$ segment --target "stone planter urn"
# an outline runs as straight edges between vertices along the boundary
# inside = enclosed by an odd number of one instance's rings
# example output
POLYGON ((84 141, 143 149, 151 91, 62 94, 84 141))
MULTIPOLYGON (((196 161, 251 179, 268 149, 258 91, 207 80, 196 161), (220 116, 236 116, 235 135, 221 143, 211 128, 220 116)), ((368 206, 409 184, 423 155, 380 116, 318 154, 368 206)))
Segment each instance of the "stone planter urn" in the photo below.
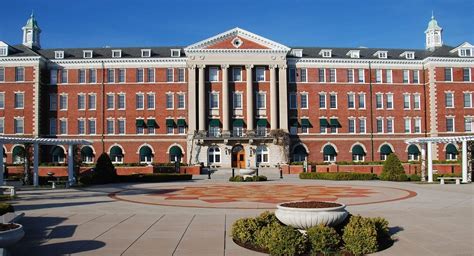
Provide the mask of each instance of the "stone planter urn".
POLYGON ((342 222, 348 215, 348 213, 345 209, 346 205, 332 202, 310 201, 296 201, 294 202, 286 202, 277 205, 277 209, 275 213, 277 218, 284 224, 301 230, 305 230, 311 227, 321 224, 332 227, 342 222))
POLYGON ((256 169, 252 169, 249 168, 245 169, 240 169, 239 171, 240 175, 245 176, 249 175, 253 175, 256 171, 256 169))
POLYGON ((5 231, 0 231, 0 248, 6 248, 11 246, 21 240, 25 234, 22 225, 17 223, 9 223, 5 224, 0 224, 2 225, 2 229, 0 229, 5 231))

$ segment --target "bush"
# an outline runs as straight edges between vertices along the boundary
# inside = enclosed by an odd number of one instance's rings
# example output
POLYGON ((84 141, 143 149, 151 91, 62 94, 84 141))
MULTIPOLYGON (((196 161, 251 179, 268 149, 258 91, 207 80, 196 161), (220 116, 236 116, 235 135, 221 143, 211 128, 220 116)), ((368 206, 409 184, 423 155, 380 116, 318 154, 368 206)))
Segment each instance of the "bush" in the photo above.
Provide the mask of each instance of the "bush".
POLYGON ((118 176, 119 181, 122 182, 159 182, 176 181, 191 180, 192 178, 192 174, 187 174, 167 173, 156 173, 152 174, 137 174, 118 176))
POLYGON ((377 231, 376 226, 373 221, 369 218, 364 218, 360 216, 352 216, 344 230, 342 238, 345 244, 344 246, 346 250, 355 255, 362 255, 375 252, 378 250, 377 235, 377 231))
POLYGON ((300 173, 299 176, 300 179, 312 179, 333 180, 372 180, 377 179, 377 175, 376 174, 366 173, 350 173, 346 172, 324 173, 319 173, 313 172, 311 173, 300 173))
POLYGON ((421 176, 416 174, 412 174, 407 176, 409 182, 410 181, 421 181, 421 176))
POLYGON ((405 181, 409 180, 400 161, 396 155, 392 153, 388 155, 386 160, 383 165, 383 169, 381 174, 380 177, 381 180, 390 181, 405 181))
POLYGON ((239 175, 232 177, 229 178, 229 181, 234 182, 248 182, 263 181, 267 181, 267 177, 262 175, 256 176, 249 176, 244 179, 244 177, 239 175))
POLYGON ((256 219, 260 224, 258 225, 262 226, 266 226, 274 223, 282 224, 280 222, 274 213, 267 211, 265 211, 256 218, 256 219))
POLYGON ((273 224, 268 232, 267 243, 267 247, 270 255, 299 255, 303 254, 306 250, 307 238, 297 230, 289 226, 286 226, 273 224))
POLYGON ((14 208, 11 204, 7 203, 0 203, 0 216, 5 214, 9 212, 14 212, 14 208))
POLYGON ((92 176, 92 183, 95 184, 103 184, 116 182, 118 180, 116 171, 114 165, 113 165, 111 160, 107 153, 105 153, 105 152, 101 154, 97 160, 92 176))
POLYGON ((255 218, 242 218, 233 223, 232 230, 232 238, 238 242, 245 244, 249 244, 254 245, 255 241, 255 239, 256 231, 260 228, 259 223, 255 218))
POLYGON ((388 222, 386 219, 380 217, 377 217, 373 218, 369 218, 375 226, 377 234, 377 241, 379 246, 382 244, 386 243, 386 242, 391 240, 389 231, 388 222))
POLYGON ((334 228, 329 227, 322 225, 314 226, 307 230, 307 236, 311 247, 311 251, 312 255, 316 255, 321 252, 323 255, 328 255, 335 252, 338 248, 341 239, 339 235, 334 228))

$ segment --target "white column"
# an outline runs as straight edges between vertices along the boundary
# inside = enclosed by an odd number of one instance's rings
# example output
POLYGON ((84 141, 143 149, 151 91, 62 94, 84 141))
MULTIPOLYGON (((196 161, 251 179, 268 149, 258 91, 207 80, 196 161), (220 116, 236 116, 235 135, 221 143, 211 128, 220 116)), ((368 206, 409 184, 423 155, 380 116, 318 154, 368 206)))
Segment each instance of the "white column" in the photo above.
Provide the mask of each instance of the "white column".
POLYGON ((188 131, 190 134, 194 133, 197 127, 196 124, 196 72, 194 64, 193 66, 189 67, 188 70, 188 131))
POLYGON ((223 110, 222 108, 223 114, 223 132, 226 133, 229 131, 229 121, 230 123, 229 116, 229 96, 228 75, 228 69, 229 65, 221 65, 222 73, 222 102, 223 110))
POLYGON ((33 184, 35 187, 39 186, 39 174, 38 176, 39 168, 39 145, 38 143, 34 143, 33 147, 34 145, 33 151, 34 149, 33 156, 33 184))
POLYGON ((431 183, 433 182, 433 174, 432 157, 432 142, 428 142, 427 145, 427 152, 428 170, 428 182, 431 183))
POLYGON ((467 141, 463 140, 462 143, 462 181, 463 183, 467 183, 468 181, 468 171, 467 154, 467 141))
POLYGON ((287 102, 288 98, 287 87, 287 66, 285 65, 279 65, 279 86, 278 84, 279 90, 279 103, 280 109, 279 107, 280 117, 280 129, 285 130, 283 131, 288 131, 288 107, 287 102))
POLYGON ((276 75, 276 66, 274 65, 270 65, 270 94, 271 120, 270 127, 271 125, 271 130, 278 129, 278 119, 277 115, 278 111, 277 102, 277 96, 276 75))
POLYGON ((254 109, 253 104, 254 106, 253 97, 253 90, 252 71, 253 65, 246 65, 246 94, 246 103, 247 109, 246 107, 247 113, 247 130, 254 130, 254 109))
POLYGON ((73 146, 71 143, 68 148, 68 180, 69 186, 73 185, 75 183, 74 176, 74 167, 73 146))
POLYGON ((3 184, 4 180, 3 178, 4 174, 4 164, 3 153, 4 155, 3 145, 4 144, 0 143, 0 185, 5 185, 3 184))
POLYGON ((199 131, 205 131, 206 129, 206 104, 207 106, 205 99, 205 76, 204 78, 205 72, 205 67, 206 66, 203 65, 199 66, 199 88, 198 92, 199 102, 198 101, 199 107, 199 113, 198 111, 199 119, 199 131))
POLYGON ((426 176, 425 178, 426 172, 426 161, 425 163, 426 157, 426 152, 425 145, 421 144, 421 179, 422 181, 426 181, 426 176))

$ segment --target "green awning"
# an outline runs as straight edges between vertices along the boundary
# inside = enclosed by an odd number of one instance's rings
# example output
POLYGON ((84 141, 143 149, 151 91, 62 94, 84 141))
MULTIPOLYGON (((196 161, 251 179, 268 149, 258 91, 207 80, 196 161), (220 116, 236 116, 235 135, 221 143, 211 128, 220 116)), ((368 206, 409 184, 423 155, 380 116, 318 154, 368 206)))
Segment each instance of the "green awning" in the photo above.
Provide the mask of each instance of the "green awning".
POLYGON ((312 126, 309 120, 310 119, 303 118, 305 119, 301 119, 301 125, 303 126, 310 127, 312 126))
POLYGON ((25 153, 25 149, 24 148, 20 146, 16 146, 16 148, 15 146, 12 152, 12 155, 17 156, 24 157, 25 153))
POLYGON ((145 123, 143 119, 136 119, 136 126, 139 127, 146 127, 145 123))
POLYGON ((323 127, 329 127, 329 123, 328 123, 327 119, 319 119, 320 121, 320 126, 323 127))
POLYGON ((419 148, 415 145, 410 145, 408 148, 408 154, 416 154, 414 155, 420 154, 420 152, 419 148))
POLYGON ((244 122, 243 119, 234 119, 233 123, 233 127, 242 127, 244 126, 244 122))
POLYGON ((220 127, 220 120, 218 119, 210 119, 209 122, 209 126, 216 127, 220 127))
POLYGON ((111 148, 110 152, 110 156, 121 156, 123 155, 122 150, 120 147, 116 146, 115 146, 111 148))
POLYGON ((84 156, 93 156, 93 151, 91 147, 85 146, 87 147, 83 147, 81 150, 81 155, 84 156))
POLYGON ((366 155, 366 154, 363 148, 361 148, 363 147, 359 145, 355 145, 352 149, 352 154, 355 155, 366 155))
POLYGON ((290 126, 295 127, 299 127, 299 124, 297 119, 293 119, 291 120, 290 121, 290 126))
POLYGON ((148 146, 144 146, 142 147, 141 147, 139 152, 141 156, 152 156, 152 151, 148 146))
POLYGON ((389 153, 393 153, 391 148, 389 148, 391 147, 387 145, 383 145, 380 150, 380 153, 386 155, 391 154, 389 153))
POLYGON ((147 119, 147 127, 157 127, 157 124, 155 119, 147 119))
POLYGON ((174 120, 172 119, 166 119, 166 126, 169 127, 174 127, 175 125, 174 120))
POLYGON ((331 118, 330 121, 330 126, 335 127, 341 127, 340 123, 339 123, 338 119, 334 118, 331 118))
POLYGON ((335 151, 334 147, 330 146, 332 145, 328 145, 324 147, 323 152, 324 155, 337 155, 336 151, 335 151))
POLYGON ((186 126, 186 122, 185 119, 178 119, 177 122, 177 126, 186 126))
POLYGON ((257 122, 257 126, 262 126, 266 127, 268 126, 268 122, 267 119, 258 119, 257 122))
POLYGON ((446 148, 446 153, 451 154, 458 154, 458 150, 457 149, 453 144, 448 144, 446 148))
POLYGON ((61 147, 57 146, 53 149, 52 154, 53 155, 63 156, 65 155, 64 151, 61 147))
POLYGON ((182 154, 182 152, 180 148, 176 146, 174 146, 169 150, 169 154, 172 155, 176 155, 181 156, 182 154))

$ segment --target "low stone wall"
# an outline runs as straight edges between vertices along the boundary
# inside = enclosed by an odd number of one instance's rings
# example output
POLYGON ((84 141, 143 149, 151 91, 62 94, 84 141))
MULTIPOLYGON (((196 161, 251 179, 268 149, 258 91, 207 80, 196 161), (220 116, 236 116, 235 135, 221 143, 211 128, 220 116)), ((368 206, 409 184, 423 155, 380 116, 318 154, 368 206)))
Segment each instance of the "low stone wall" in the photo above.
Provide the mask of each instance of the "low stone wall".
POLYGON ((117 166, 115 167, 118 175, 122 175, 141 174, 149 174, 153 173, 153 166, 149 165, 145 166, 117 166))
MULTIPOLYGON (((315 172, 345 172, 368 173, 372 173, 380 175, 383 169, 383 165, 346 165, 331 164, 327 165, 319 165, 315 166, 315 172)), ((433 164, 433 169, 438 171, 434 173, 444 174, 449 173, 461 173, 461 168, 460 164, 433 164)), ((403 166, 406 174, 421 174, 421 165, 417 164, 403 163, 403 166)))
POLYGON ((201 173, 201 167, 199 166, 181 166, 180 169, 180 173, 185 173, 195 175, 200 175, 201 173))

